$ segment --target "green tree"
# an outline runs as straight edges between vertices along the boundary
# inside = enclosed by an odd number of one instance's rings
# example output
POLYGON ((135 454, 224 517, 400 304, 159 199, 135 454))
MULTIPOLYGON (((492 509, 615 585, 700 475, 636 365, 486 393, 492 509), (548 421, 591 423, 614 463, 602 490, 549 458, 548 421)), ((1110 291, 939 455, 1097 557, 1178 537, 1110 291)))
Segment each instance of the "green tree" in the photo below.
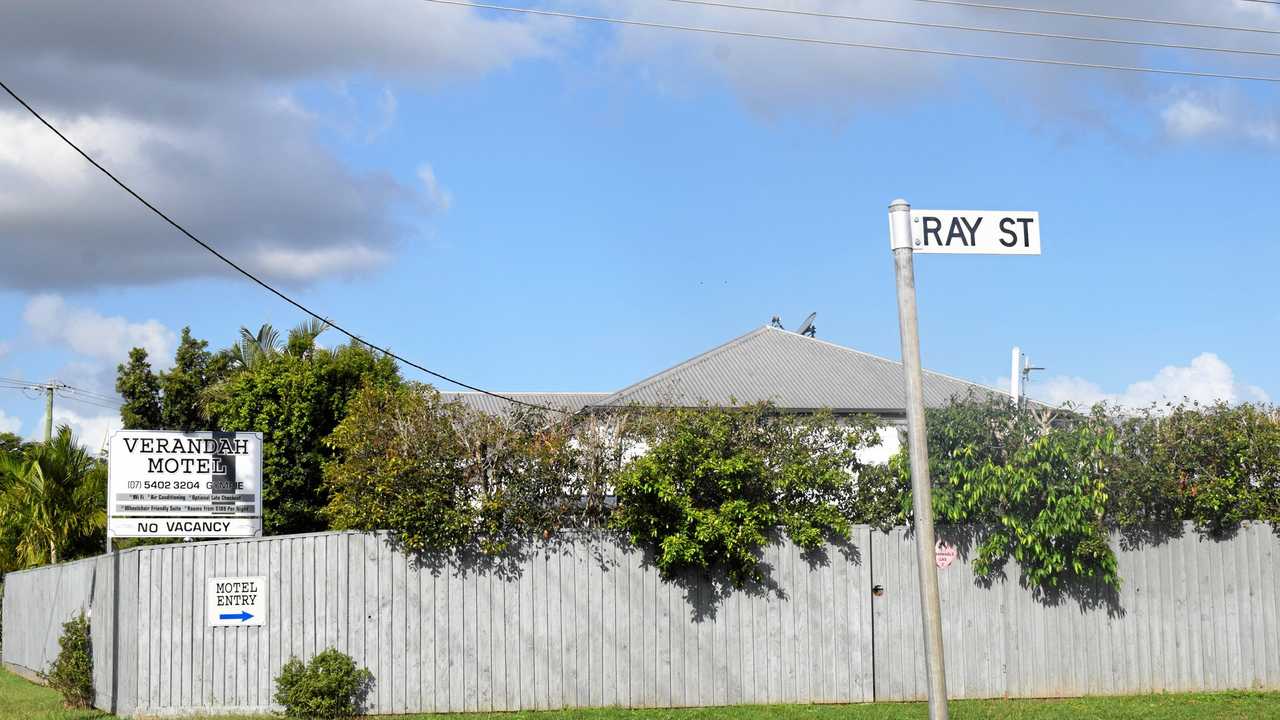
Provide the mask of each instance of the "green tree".
POLYGON ((162 424, 161 389, 159 380, 152 370, 146 350, 141 348, 132 348, 129 353, 128 363, 119 365, 117 369, 116 390, 124 400, 120 410, 123 426, 127 429, 153 429, 160 428, 162 424))
POLYGON ((8 570, 58 562, 92 551, 101 544, 106 528, 105 498, 106 492, 106 464, 89 454, 77 441, 70 428, 63 425, 49 443, 32 444, 20 455, 0 456, 0 569, 8 570))
POLYGON ((161 374, 159 380, 162 404, 160 428, 187 431, 206 429, 208 422, 202 407, 202 396, 207 386, 211 384, 210 370, 211 355, 207 350, 207 341, 194 339, 188 327, 184 327, 175 354, 175 362, 173 368, 161 374))
MULTIPOLYGON (((1109 419, 1067 412, 1059 413, 1017 409, 1006 401, 969 399, 927 411, 927 427, 935 516, 943 523, 969 526, 979 534, 974 566, 979 575, 993 577, 1010 558, 1018 562, 1026 584, 1042 589, 1053 589, 1072 579, 1095 578, 1116 587, 1116 557, 1108 542, 1108 473, 1115 455, 1115 429, 1109 419)), ((905 447, 890 463, 897 476, 903 521, 910 520, 909 467, 905 447)))
POLYGON ((682 408, 645 411, 635 430, 650 448, 622 469, 615 484, 619 504, 612 521, 637 544, 654 547, 658 568, 667 578, 691 570, 723 569, 735 586, 763 578, 758 556, 774 528, 781 528, 801 549, 816 550, 829 539, 849 537, 851 519, 844 514, 862 468, 858 451, 878 444, 877 422, 869 417, 838 421, 829 413, 803 415, 778 413, 768 403, 734 408, 682 408))
POLYGON ((1117 452, 1110 471, 1111 522, 1132 538, 1180 532, 1183 522, 1192 520, 1199 531, 1214 536, 1228 535, 1245 520, 1280 521, 1280 414, 1273 408, 1249 404, 1231 405, 1224 403, 1201 405, 1195 403, 1147 407, 1137 412, 1102 407, 1094 408, 1094 416, 1111 419, 1118 431, 1117 452))
POLYGON ((605 484, 597 466, 583 462, 585 441, 570 418, 527 407, 496 416, 476 412, 457 402, 444 402, 434 389, 414 383, 401 386, 367 386, 349 402, 347 415, 327 442, 337 453, 324 472, 332 497, 326 513, 336 529, 390 529, 408 550, 426 553, 477 551, 496 556, 529 537, 546 537, 564 527, 592 527, 603 522, 605 484))
POLYGON ((25 444, 21 437, 11 432, 0 432, 0 455, 14 453, 20 451, 25 444))
POLYGON ((259 431, 264 435, 264 529, 271 534, 317 531, 326 528, 320 513, 329 498, 322 479, 323 465, 333 454, 322 442, 346 415, 347 402, 363 384, 399 383, 395 361, 358 345, 341 345, 332 351, 310 353, 302 356, 286 353, 251 355, 255 359, 210 390, 205 400, 212 426, 224 431, 259 431))

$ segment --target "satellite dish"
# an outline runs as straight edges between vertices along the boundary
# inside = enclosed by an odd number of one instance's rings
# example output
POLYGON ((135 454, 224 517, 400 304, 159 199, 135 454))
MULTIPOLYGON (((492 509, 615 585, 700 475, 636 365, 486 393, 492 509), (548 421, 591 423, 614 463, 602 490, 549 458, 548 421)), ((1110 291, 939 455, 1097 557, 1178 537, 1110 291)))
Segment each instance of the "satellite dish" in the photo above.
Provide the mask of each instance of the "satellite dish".
POLYGON ((817 313, 813 311, 805 320, 796 332, 799 334, 809 337, 816 337, 816 327, 814 323, 817 313))

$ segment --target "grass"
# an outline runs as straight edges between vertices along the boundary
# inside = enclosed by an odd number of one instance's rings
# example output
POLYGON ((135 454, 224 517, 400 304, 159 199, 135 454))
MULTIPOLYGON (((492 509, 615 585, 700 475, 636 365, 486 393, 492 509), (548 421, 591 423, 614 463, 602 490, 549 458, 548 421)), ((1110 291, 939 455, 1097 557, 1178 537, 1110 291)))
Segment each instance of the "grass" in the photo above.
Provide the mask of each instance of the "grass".
MULTIPOLYGON (((1251 720, 1280 719, 1280 694, 1229 693, 1048 700, 959 701, 951 703, 951 717, 959 720, 1251 720)), ((927 717, 927 708, 920 704, 879 704, 842 706, 784 706, 657 710, 603 709, 513 713, 492 713, 458 716, 470 720, 921 720, 927 717)), ((0 669, 0 720, 108 720, 112 717, 98 711, 63 710, 58 694, 0 669)), ((393 716, 399 720, 423 720, 450 716, 419 715, 415 716, 393 716)), ((216 716, 218 720, 237 720, 232 716, 216 716)))
POLYGON ((94 710, 84 711, 63 709, 60 694, 42 686, 30 682, 6 670, 0 669, 0 720, 78 720, 92 718, 109 718, 107 714, 94 710))

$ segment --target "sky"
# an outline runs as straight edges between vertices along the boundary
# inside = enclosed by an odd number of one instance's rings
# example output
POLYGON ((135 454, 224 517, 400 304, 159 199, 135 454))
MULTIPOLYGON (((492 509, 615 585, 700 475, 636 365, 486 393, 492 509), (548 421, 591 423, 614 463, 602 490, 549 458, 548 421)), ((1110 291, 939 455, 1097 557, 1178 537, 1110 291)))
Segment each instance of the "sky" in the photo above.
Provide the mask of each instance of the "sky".
MULTIPOLYGON (((150 201, 218 249, 326 316, 432 369, 496 391, 613 391, 779 317, 791 328, 816 311, 819 338, 897 359, 899 341, 886 211, 897 196, 924 208, 1035 210, 1041 212, 1043 256, 916 258, 925 367, 980 382, 1006 384, 1012 346, 1020 345, 1038 367, 1028 392, 1049 402, 1270 401, 1280 398, 1280 316, 1275 299, 1280 253, 1280 88, 1278 84, 1040 66, 609 25, 403 0, 185 4, 137 0, 106 5, 51 1, 8 12, 0 31, 0 78, 150 201)), ((216 349, 233 342, 241 326, 293 327, 303 314, 233 273, 110 183, 6 97, 0 100, 0 377, 59 382, 111 396, 116 366, 137 345, 163 370, 185 325, 216 349)), ((898 46, 1236 74, 1280 76, 1280 58, 1006 36, 751 12, 654 0, 551 0, 531 7, 687 25, 898 46)), ((874 17, 1280 52, 1280 5, 1240 0, 1130 0, 1125 15, 1276 30, 1270 35, 1001 12, 907 0, 773 0, 771 6, 874 17)), ((43 401, 27 392, 0 389, 0 430, 33 437, 42 432, 43 401)), ((106 408, 59 397, 54 415, 94 446, 120 421, 106 408)), ((1117 14, 1117 3, 1086 0, 1021 0, 1020 5, 1117 14)))

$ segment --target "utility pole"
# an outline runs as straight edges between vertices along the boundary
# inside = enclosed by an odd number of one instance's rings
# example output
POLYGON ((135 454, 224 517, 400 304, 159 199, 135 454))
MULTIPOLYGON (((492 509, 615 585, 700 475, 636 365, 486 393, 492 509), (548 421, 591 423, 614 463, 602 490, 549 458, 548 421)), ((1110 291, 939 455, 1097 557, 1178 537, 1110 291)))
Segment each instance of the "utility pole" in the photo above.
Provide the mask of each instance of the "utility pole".
POLYGON ((55 384, 51 382, 45 386, 46 397, 45 431, 44 440, 47 445, 51 440, 53 421, 53 404, 55 388, 55 384))
POLYGON ((906 386, 906 408, 917 558, 930 720, 949 720, 946 688, 940 598, 936 561, 931 489, 923 397, 923 382, 914 273, 911 209, 907 201, 899 199, 891 204, 889 210, 891 246, 895 264, 903 366, 906 386))

